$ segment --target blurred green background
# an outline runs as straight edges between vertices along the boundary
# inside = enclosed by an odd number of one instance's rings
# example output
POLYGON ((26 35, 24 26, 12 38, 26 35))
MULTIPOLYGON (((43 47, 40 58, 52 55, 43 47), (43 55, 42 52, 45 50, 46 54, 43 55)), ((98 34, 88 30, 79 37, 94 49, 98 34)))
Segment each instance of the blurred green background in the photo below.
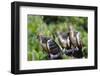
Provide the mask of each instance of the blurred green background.
MULTIPOLYGON (((89 57, 88 56, 88 25, 87 27, 88 21, 88 17, 84 17, 70 16, 40 16, 32 15, 28 15, 27 17, 28 23, 27 28, 28 26, 27 30, 28 28, 28 43, 27 41, 28 47, 27 52, 28 56, 27 54, 28 61, 37 60, 47 60, 47 55, 43 50, 40 44, 39 43, 38 38, 37 40, 37 35, 40 33, 45 34, 43 35, 48 36, 52 38, 59 44, 59 43, 56 37, 55 37, 56 35, 54 34, 58 31, 62 31, 63 32, 68 31, 67 28, 68 30, 68 25, 71 24, 72 24, 75 29, 75 30, 80 32, 83 44, 83 48, 82 49, 84 57, 85 58, 89 57)), ((65 59, 68 59, 68 57, 65 57, 65 59)))

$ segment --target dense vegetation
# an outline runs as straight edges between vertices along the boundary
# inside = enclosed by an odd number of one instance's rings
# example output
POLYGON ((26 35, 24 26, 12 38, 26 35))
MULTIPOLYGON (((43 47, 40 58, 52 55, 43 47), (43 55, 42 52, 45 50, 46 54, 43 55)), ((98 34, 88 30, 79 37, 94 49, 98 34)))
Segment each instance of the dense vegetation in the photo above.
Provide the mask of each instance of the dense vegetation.
MULTIPOLYGON (((88 19, 87 17, 83 17, 69 16, 64 17, 66 16, 38 16, 28 15, 28 26, 27 24, 28 28, 28 44, 27 42, 28 46, 28 54, 27 52, 28 59, 29 61, 36 60, 45 60, 47 59, 47 55, 44 51, 43 53, 43 50, 37 38, 37 36, 39 33, 43 33, 43 34, 52 38, 59 44, 59 43, 56 37, 55 33, 58 31, 65 31, 63 32, 67 31, 69 24, 72 24, 75 29, 81 33, 81 36, 83 44, 83 49, 82 49, 84 57, 87 58, 88 56, 88 29, 87 25, 88 23, 88 19)), ((64 58, 68 59, 67 57, 64 58)))

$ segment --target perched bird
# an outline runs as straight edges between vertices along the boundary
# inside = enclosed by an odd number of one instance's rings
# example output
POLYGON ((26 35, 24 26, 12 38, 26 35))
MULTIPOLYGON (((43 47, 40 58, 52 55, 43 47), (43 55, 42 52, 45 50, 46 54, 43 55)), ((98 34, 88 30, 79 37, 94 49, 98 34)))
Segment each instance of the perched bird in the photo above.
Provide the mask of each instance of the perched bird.
POLYGON ((38 35, 38 37, 36 38, 38 38, 41 45, 44 51, 48 53, 47 42, 49 39, 52 39, 43 35, 38 35))
POLYGON ((71 49, 70 50, 66 50, 65 53, 67 55, 71 55, 75 57, 76 58, 82 58, 83 57, 82 48, 82 41, 80 37, 80 33, 75 31, 73 27, 71 26, 69 26, 69 39, 71 43, 71 49))
POLYGON ((80 36, 80 32, 76 32, 72 26, 69 26, 69 38, 71 42, 71 43, 75 49, 76 47, 81 48, 82 48, 82 41, 80 36))
POLYGON ((69 38, 73 48, 77 48, 77 42, 76 33, 73 27, 70 25, 69 28, 69 38))
POLYGON ((51 59, 62 59, 62 56, 61 49, 58 45, 54 40, 51 39, 47 41, 47 46, 49 53, 50 60, 51 59))
POLYGON ((80 33, 78 31, 76 34, 77 46, 77 47, 81 49, 82 47, 82 41, 80 35, 80 33))
POLYGON ((80 35, 80 33, 78 31, 76 34, 77 45, 78 49, 77 48, 76 52, 74 52, 73 56, 77 58, 82 58, 83 57, 82 46, 82 41, 80 35))
POLYGON ((59 42, 62 48, 70 49, 71 47, 70 41, 69 38, 69 34, 65 32, 57 32, 59 42))

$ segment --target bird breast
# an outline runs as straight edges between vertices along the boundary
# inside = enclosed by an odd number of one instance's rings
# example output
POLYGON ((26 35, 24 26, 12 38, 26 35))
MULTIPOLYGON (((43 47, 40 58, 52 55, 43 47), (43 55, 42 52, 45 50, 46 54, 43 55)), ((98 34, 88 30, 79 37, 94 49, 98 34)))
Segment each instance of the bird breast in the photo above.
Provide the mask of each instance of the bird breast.
POLYGON ((60 36, 59 35, 59 40, 63 47, 67 47, 67 45, 66 45, 68 41, 66 41, 68 40, 64 38, 60 36))
POLYGON ((70 46, 70 41, 68 36, 67 38, 66 43, 69 48, 70 46))
POLYGON ((67 42, 68 41, 60 36, 59 38, 62 43, 66 44, 67 42))

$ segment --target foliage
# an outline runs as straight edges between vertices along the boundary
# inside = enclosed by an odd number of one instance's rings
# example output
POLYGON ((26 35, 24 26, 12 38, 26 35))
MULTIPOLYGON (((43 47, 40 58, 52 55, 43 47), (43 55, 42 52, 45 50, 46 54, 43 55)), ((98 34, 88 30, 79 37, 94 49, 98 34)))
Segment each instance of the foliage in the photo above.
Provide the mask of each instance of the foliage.
MULTIPOLYGON (((28 15, 28 44, 27 42, 28 46, 28 59, 29 61, 36 60, 46 60, 47 58, 47 53, 45 53, 39 43, 38 38, 37 40, 37 35, 40 33, 42 33, 47 36, 54 38, 57 43, 59 44, 58 39, 57 41, 56 34, 54 34, 58 31, 67 31, 68 27, 70 23, 73 24, 74 28, 81 33, 81 36, 83 44, 83 48, 82 50, 85 58, 89 57, 88 56, 88 28, 87 26, 88 22, 87 24, 88 19, 87 17, 83 17, 69 16, 64 17, 66 16, 38 16, 28 15)), ((64 56, 65 59, 69 59, 69 57, 64 56)))

